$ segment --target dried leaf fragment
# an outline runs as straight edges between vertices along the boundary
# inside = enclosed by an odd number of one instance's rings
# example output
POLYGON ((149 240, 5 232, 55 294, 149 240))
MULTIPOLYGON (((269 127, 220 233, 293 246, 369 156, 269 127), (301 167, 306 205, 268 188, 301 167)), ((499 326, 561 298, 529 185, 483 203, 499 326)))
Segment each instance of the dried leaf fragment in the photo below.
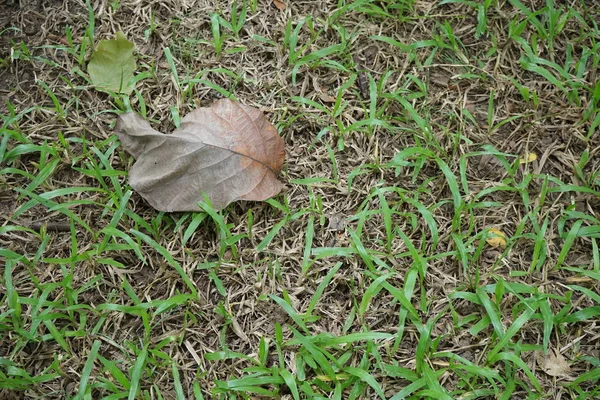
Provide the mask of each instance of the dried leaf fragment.
POLYGON ((490 228, 487 233, 486 242, 491 246, 497 248, 497 247, 502 248, 506 247, 506 237, 503 232, 496 228, 490 228))
POLYGON ((325 103, 334 103, 338 100, 336 98, 328 94, 328 93, 323 92, 318 94, 321 100, 325 103))
POLYGON ((341 231, 345 229, 345 219, 342 215, 336 214, 333 215, 329 217, 329 221, 328 230, 333 231, 341 231))
POLYGON ((550 350, 547 355, 544 356, 541 367, 548 375, 555 377, 564 376, 568 376, 571 372, 570 366, 564 356, 563 356, 556 350, 550 350))
POLYGON ((234 333, 241 339, 246 342, 250 341, 248 337, 245 333, 244 331, 239 324, 236 318, 232 316, 231 319, 231 326, 234 333))
POLYGON ((363 100, 369 99, 369 82, 365 72, 359 59, 357 56, 354 56, 354 60, 356 64, 357 78, 357 83, 359 90, 361 96, 363 100))
POLYGON ((526 164, 534 161, 537 160, 537 154, 529 152, 526 152, 521 158, 520 156, 519 163, 522 164, 526 164))
POLYGON ((281 11, 285 10, 286 8, 286 4, 281 0, 273 0, 273 3, 275 7, 281 11))
POLYGON ((196 109, 182 119, 181 126, 168 136, 156 131, 145 120, 134 112, 120 115, 115 130, 124 148, 137 160, 129 171, 129 181, 132 187, 158 211, 172 212, 179 211, 199 211, 198 201, 203 200, 203 192, 210 199, 215 209, 220 210, 236 200, 262 201, 274 196, 283 188, 277 178, 285 158, 284 143, 276 130, 259 110, 227 99, 221 99, 209 107, 196 109))

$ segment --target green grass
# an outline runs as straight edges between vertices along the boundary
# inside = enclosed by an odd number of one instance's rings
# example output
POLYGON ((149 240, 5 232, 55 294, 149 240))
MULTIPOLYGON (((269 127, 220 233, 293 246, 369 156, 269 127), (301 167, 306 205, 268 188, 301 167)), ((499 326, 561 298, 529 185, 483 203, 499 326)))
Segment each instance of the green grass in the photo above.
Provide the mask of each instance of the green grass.
MULTIPOLYGON (((213 398, 408 399, 552 398, 558 393, 566 398, 591 399, 600 396, 600 368, 595 327, 600 319, 600 215, 600 167, 598 163, 600 85, 592 79, 598 71, 600 31, 580 0, 572 7, 546 0, 535 10, 522 1, 443 1, 428 13, 415 1, 342 1, 326 3, 328 12, 313 15, 291 1, 285 14, 257 1, 236 1, 212 8, 206 17, 193 12, 166 20, 151 12, 145 25, 127 35, 138 44, 153 40, 161 60, 142 54, 136 92, 131 97, 101 94, 90 87, 84 69, 100 23, 89 3, 87 24, 65 28, 66 44, 34 46, 11 39, 9 54, 1 54, 0 77, 17 69, 41 68, 30 99, 8 98, 0 114, 0 204, 3 208, 0 229, 0 394, 15 392, 31 397, 87 399, 213 398), (288 145, 285 192, 263 203, 237 204, 217 213, 206 198, 198 213, 164 214, 150 209, 127 185, 127 171, 132 162, 111 131, 114 114, 133 109, 163 128, 179 126, 180 118, 196 106, 220 95, 264 106, 288 145), (566 376, 552 376, 543 370, 543 359, 557 348, 572 367, 566 376), (487 242, 492 227, 506 233, 506 248, 492 248, 487 242), (201 18, 204 38, 194 37, 188 19, 201 18), (326 228, 328 219, 341 214, 347 225, 339 230, 326 228), (368 45, 376 47, 375 61, 356 62, 368 45), (69 60, 64 66, 52 60, 46 51, 56 51, 69 60), (324 101, 312 84, 318 81, 334 101, 324 101), (521 163, 518 159, 529 150, 537 154, 537 162, 521 163), (262 29, 261 22, 276 24, 279 33, 262 29), (444 88, 435 82, 435 74, 448 78, 444 88), (559 132, 543 143, 543 131, 559 132), (159 39, 167 32, 174 34, 171 43, 159 39), (367 97, 358 84, 364 79, 367 97)), ((127 5, 114 2, 116 19, 127 5)))

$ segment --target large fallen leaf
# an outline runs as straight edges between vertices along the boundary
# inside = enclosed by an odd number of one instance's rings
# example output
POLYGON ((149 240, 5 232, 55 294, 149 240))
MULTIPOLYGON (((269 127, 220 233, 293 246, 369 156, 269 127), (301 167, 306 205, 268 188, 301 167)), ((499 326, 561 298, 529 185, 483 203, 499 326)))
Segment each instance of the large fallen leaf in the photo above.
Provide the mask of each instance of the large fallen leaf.
POLYGON ((283 165, 285 154, 283 141, 275 129, 259 110, 223 98, 208 108, 199 108, 184 117, 180 127, 169 136, 155 131, 146 120, 134 113, 123 114, 119 118, 115 130, 123 146, 136 160, 129 172, 129 181, 133 189, 148 201, 156 210, 169 212, 180 211, 199 211, 197 203, 203 199, 203 193, 207 195, 215 209, 219 210, 236 200, 264 201, 280 192, 282 185, 276 178, 283 165))
POLYGON ((88 64, 88 72, 93 83, 97 90, 108 92, 131 94, 134 88, 132 81, 136 67, 136 61, 133 54, 134 44, 128 41, 122 32, 117 32, 115 39, 107 40, 101 40, 97 48, 93 53, 88 64))

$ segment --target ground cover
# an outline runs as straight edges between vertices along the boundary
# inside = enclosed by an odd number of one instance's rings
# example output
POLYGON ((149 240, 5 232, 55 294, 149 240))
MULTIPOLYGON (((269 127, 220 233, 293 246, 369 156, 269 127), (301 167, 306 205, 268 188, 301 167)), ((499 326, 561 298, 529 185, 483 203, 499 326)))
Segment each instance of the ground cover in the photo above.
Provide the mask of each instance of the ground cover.
POLYGON ((600 158, 600 80, 600 5, 588 0, 380 1, 218 1, 6 1, 0 2, 0 261, 0 398, 154 399, 225 398, 447 399, 598 398, 600 371, 600 158), (284 191, 267 202, 236 202, 220 212, 166 213, 154 211, 127 183, 127 173, 133 161, 113 133, 117 115, 133 109, 161 132, 173 131, 183 116, 224 96, 263 110, 285 141, 284 191), (114 37, 118 30, 135 43, 139 78, 132 95, 112 95, 93 89, 86 65, 97 41, 114 37))

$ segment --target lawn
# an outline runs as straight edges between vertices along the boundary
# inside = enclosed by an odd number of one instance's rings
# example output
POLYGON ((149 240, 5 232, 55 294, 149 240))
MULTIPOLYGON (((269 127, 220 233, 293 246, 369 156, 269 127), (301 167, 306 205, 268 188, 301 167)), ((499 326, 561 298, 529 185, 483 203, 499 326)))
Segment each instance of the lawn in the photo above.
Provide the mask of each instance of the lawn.
POLYGON ((0 1, 0 399, 599 399, 600 391, 600 3, 588 0, 377 0, 216 0, 74 0, 0 1), (199 212, 158 212, 130 186, 127 175, 134 161, 114 133, 118 115, 134 110, 160 132, 172 132, 186 114, 226 97, 263 111, 286 144, 286 160, 279 177, 285 189, 265 202, 238 201, 218 212, 205 202, 199 212), (93 85, 86 66, 100 40, 112 39, 119 30, 134 44, 137 63, 135 90, 131 94, 105 93, 93 85))

